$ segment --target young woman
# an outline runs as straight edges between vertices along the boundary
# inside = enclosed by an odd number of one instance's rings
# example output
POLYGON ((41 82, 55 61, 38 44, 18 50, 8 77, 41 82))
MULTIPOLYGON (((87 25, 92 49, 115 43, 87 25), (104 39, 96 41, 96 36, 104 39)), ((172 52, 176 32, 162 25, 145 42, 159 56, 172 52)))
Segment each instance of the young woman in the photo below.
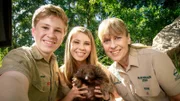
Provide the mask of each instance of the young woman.
POLYGON ((131 42, 130 35, 124 23, 121 19, 115 18, 109 18, 104 20, 103 20, 99 26, 98 32, 98 36, 101 41, 101 42, 106 53, 114 62, 109 68, 109 70, 112 74, 112 79, 118 93, 125 101, 170 101, 170 99, 174 101, 180 101, 180 75, 177 71, 169 57, 165 54, 154 50, 149 48, 142 48, 145 46, 139 46, 141 47, 131 45, 131 42))
MULTIPOLYGON (((60 67, 62 73, 64 77, 64 85, 68 85, 66 87, 67 87, 65 90, 65 87, 63 92, 64 92, 65 96, 62 100, 64 101, 69 100, 67 101, 72 101, 73 99, 77 97, 84 98, 84 96, 82 96, 82 94, 87 93, 86 86, 80 87, 82 88, 77 88, 77 87, 72 85, 72 78, 74 74, 75 73, 76 73, 80 66, 84 64, 89 64, 98 66, 102 68, 103 69, 105 69, 105 67, 101 67, 103 66, 98 62, 96 51, 95 42, 94 44, 94 39, 91 32, 86 28, 85 27, 77 26, 78 27, 74 27, 70 32, 67 38, 66 44, 64 61, 64 65, 60 67)), ((105 100, 109 100, 110 96, 108 91, 107 94, 103 95, 101 92, 100 87, 96 87, 95 92, 97 97, 103 98, 105 100), (98 93, 100 94, 97 94, 98 93)))

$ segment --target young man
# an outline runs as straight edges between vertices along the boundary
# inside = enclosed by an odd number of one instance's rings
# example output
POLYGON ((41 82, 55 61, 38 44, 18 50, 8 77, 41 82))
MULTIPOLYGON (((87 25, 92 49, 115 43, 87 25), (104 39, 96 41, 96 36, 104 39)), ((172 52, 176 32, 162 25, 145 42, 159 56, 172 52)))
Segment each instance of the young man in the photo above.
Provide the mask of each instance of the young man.
POLYGON ((34 37, 35 43, 30 47, 22 47, 15 49, 11 51, 5 56, 3 61, 2 66, 0 69, 0 101, 55 101, 56 99, 59 85, 58 78, 58 67, 56 58, 54 54, 54 50, 55 52, 59 47, 63 41, 65 34, 66 36, 68 19, 63 9, 57 6, 49 4, 50 5, 44 5, 37 9, 34 14, 32 20, 32 36, 34 37))

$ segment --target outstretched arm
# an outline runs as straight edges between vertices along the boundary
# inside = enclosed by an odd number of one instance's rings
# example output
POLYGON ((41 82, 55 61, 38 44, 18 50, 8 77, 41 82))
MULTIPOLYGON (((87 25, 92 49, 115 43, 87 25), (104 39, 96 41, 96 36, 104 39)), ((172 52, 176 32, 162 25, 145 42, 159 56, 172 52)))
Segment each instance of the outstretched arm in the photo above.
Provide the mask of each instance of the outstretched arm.
POLYGON ((28 96, 28 92, 29 82, 26 76, 23 74, 19 72, 15 71, 10 71, 6 72, 0 76, 0 101, 29 101, 28 96))

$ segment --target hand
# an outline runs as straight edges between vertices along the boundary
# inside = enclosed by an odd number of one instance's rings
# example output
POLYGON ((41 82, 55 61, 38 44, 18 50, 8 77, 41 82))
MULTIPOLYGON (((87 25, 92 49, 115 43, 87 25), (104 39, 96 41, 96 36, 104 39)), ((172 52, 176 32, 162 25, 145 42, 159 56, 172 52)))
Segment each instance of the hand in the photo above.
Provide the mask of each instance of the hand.
POLYGON ((102 98, 107 101, 110 100, 110 96, 109 92, 104 92, 104 95, 102 92, 100 87, 98 86, 96 86, 94 92, 95 92, 95 96, 99 98, 102 98))
POLYGON ((81 88, 77 88, 74 84, 72 88, 73 89, 71 89, 66 97, 69 99, 72 99, 73 101, 73 99, 78 97, 80 98, 84 98, 86 97, 82 95, 88 93, 87 86, 83 85, 82 86, 81 88))

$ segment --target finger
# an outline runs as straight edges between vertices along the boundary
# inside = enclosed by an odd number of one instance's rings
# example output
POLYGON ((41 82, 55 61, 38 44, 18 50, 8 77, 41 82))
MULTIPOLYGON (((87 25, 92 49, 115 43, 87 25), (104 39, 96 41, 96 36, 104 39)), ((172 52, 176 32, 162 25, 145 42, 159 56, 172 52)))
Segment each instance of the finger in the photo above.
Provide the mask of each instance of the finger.
POLYGON ((86 98, 86 96, 82 94, 80 95, 75 96, 81 98, 86 98))
POLYGON ((79 88, 80 91, 85 90, 89 89, 88 88, 87 86, 82 86, 84 87, 79 88))
POLYGON ((72 83, 72 85, 73 87, 77 87, 75 83, 72 83))
POLYGON ((100 86, 95 86, 95 89, 101 89, 100 86))
POLYGON ((82 87, 87 87, 88 89, 88 86, 84 84, 82 84, 82 87))
POLYGON ((95 97, 99 98, 103 98, 103 95, 101 94, 95 94, 95 97))
POLYGON ((103 94, 102 94, 101 90, 94 90, 95 95, 95 97, 102 98, 103 98, 103 94))
POLYGON ((88 93, 88 91, 86 90, 84 91, 78 91, 77 97, 82 98, 86 98, 86 93, 88 93))
POLYGON ((94 93, 101 94, 102 94, 101 90, 97 89, 96 90, 95 88, 94 93))

